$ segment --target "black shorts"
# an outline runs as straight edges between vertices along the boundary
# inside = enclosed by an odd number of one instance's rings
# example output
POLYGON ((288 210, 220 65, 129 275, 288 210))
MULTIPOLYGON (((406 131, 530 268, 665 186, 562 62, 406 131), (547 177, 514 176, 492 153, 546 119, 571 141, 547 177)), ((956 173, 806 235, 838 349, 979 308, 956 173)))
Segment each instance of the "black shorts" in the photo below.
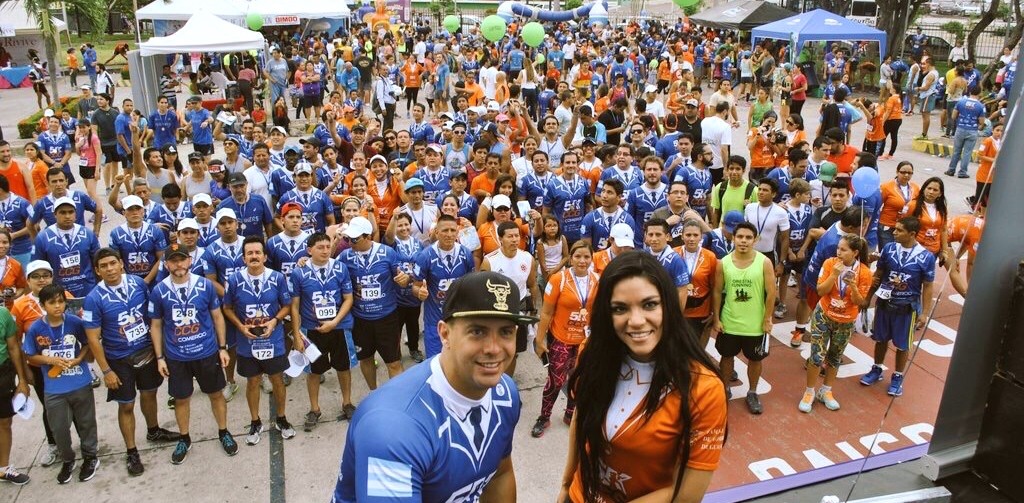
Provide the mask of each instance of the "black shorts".
POLYGON ((353 341, 357 348, 357 359, 361 361, 369 359, 377 352, 385 363, 392 363, 400 360, 401 356, 400 346, 402 326, 400 317, 396 309, 395 311, 378 320, 366 320, 354 317, 353 341))
POLYGON ((211 156, 214 152, 214 148, 213 144, 193 144, 193 148, 195 152, 199 152, 205 156, 211 156))
POLYGON ((792 262, 787 260, 784 264, 784 273, 795 272, 802 277, 807 265, 807 259, 805 258, 804 260, 797 262, 792 262))
POLYGON ((79 173, 82 178, 87 180, 96 179, 96 166, 79 166, 79 173))
MULTIPOLYGON (((119 154, 117 145, 101 146, 101 150, 104 156, 105 163, 111 163, 118 162, 122 160, 121 155, 119 154)), ((125 156, 127 158, 131 156, 125 156)))
POLYGON ((740 83, 743 84, 752 83, 753 81, 753 77, 740 77, 740 83))
POLYGON ((262 360, 238 355, 236 368, 239 375, 246 378, 250 378, 265 374, 269 376, 281 373, 288 368, 290 364, 286 355, 277 356, 266 360, 262 360))
POLYGON ((768 259, 771 264, 773 268, 778 264, 778 259, 777 252, 774 251, 770 252, 760 252, 768 259))
POLYGON ((15 414, 13 407, 12 400, 15 394, 17 385, 16 380, 17 374, 12 360, 8 359, 2 364, 0 364, 0 419, 12 418, 15 414))
POLYGON ((742 351, 743 355, 750 361, 756 362, 762 360, 768 356, 770 342, 770 338, 768 334, 757 336, 742 336, 725 333, 721 333, 716 339, 715 348, 722 357, 733 357, 737 355, 742 351))
POLYGON ((300 106, 303 108, 310 108, 322 105, 322 101, 318 95, 302 95, 300 99, 300 106))
POLYGON ((320 357, 310 364, 310 373, 318 375, 322 375, 332 368, 338 371, 345 371, 351 369, 349 350, 344 329, 338 329, 325 333, 310 329, 305 331, 305 335, 309 341, 316 345, 321 353, 320 357))
POLYGON ((108 358, 108 364, 110 368, 118 377, 122 385, 116 390, 107 389, 107 402, 112 401, 123 404, 133 403, 136 398, 136 391, 154 391, 162 385, 164 379, 159 373, 155 359, 139 368, 135 368, 128 360, 128 358, 120 359, 108 358))
POLYGON ((172 360, 168 358, 166 362, 170 375, 168 389, 170 396, 179 399, 189 398, 194 392, 193 379, 198 382, 200 390, 207 395, 223 390, 226 384, 226 379, 220 363, 219 352, 199 360, 185 361, 172 360))

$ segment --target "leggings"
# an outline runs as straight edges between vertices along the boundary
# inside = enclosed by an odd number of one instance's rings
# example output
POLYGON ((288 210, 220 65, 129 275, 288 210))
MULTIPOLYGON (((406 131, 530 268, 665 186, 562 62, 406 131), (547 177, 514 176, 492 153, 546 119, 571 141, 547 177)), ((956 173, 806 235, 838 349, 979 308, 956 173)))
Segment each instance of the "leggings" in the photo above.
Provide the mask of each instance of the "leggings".
MULTIPOLYGON (((892 137, 892 143, 888 155, 892 156, 896 151, 898 140, 898 132, 902 124, 902 119, 889 119, 884 122, 883 129, 887 137, 892 137)), ((884 151, 885 147, 885 139, 881 140, 882 145, 879 151, 884 151)))
POLYGON ((535 122, 538 120, 537 114, 538 104, 538 92, 537 88, 522 88, 521 93, 522 97, 527 108, 528 112, 535 122))
POLYGON ((867 152, 873 154, 877 157, 880 157, 884 152, 884 146, 885 148, 884 139, 876 141, 864 139, 862 146, 862 151, 867 152))
MULTIPOLYGON (((548 372, 548 377, 542 393, 541 417, 549 418, 555 402, 565 384, 575 365, 579 346, 566 344, 553 337, 549 331, 548 338, 549 343, 547 355, 549 359, 548 372)), ((566 415, 570 415, 574 412, 575 404, 567 395, 566 415)))
POLYGON ((399 305, 397 311, 401 324, 405 328, 407 340, 407 346, 410 351, 419 349, 420 331, 419 319, 421 308, 421 304, 414 306, 405 306, 399 305))
POLYGON ((793 114, 800 115, 803 107, 805 103, 805 100, 791 100, 790 109, 790 113, 793 114))
POLYGON ((417 101, 420 88, 418 87, 406 87, 405 91, 407 103, 407 113, 411 110, 412 105, 416 103, 417 101))

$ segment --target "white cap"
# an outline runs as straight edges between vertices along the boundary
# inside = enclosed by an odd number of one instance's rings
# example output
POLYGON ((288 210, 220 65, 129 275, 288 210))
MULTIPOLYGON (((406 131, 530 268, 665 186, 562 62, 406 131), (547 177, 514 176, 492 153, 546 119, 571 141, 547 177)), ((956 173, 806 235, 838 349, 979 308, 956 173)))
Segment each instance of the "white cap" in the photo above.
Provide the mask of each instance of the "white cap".
POLYGON ((488 102, 487 107, 486 106, 487 111, 500 111, 501 108, 499 103, 493 100, 488 102))
POLYGON ((200 229, 198 222, 193 218, 185 218, 180 220, 176 230, 191 229, 199 231, 200 229))
POLYGON ((198 193, 192 197, 192 205, 194 206, 199 203, 202 202, 212 206, 212 199, 210 195, 205 193, 198 193))
POLYGON ((281 133, 286 136, 287 136, 287 132, 284 127, 280 126, 273 126, 268 133, 268 135, 273 132, 277 131, 281 133))
POLYGON ((482 106, 476 106, 472 107, 468 107, 467 111, 471 111, 478 114, 478 115, 482 115, 486 113, 486 108, 482 106))
POLYGON ((379 161, 384 163, 385 165, 389 164, 387 159, 382 155, 378 154, 377 154, 370 158, 370 159, 368 163, 366 164, 370 165, 374 162, 379 161))
POLYGON ((656 85, 650 84, 648 84, 645 88, 645 92, 648 93, 657 92, 658 89, 656 85))
POLYGON ((634 237, 635 237, 633 228, 628 223, 619 223, 612 226, 610 230, 610 239, 616 246, 633 248, 635 246, 634 241, 634 237))
POLYGON ((237 216, 234 210, 230 208, 222 208, 217 211, 214 219, 217 224, 220 224, 221 219, 226 218, 237 220, 237 216))
POLYGON ((134 207, 144 208, 145 206, 141 198, 137 196, 133 195, 128 195, 121 200, 121 203, 124 210, 134 207))
POLYGON ((299 377, 304 371, 307 366, 310 362, 303 353, 293 349, 288 356, 289 367, 284 372, 288 375, 293 378, 299 377))
POLYGON ((44 112, 44 117, 53 117, 55 114, 53 110, 48 108, 44 112))
POLYGON ((26 420, 31 418, 35 409, 35 402, 29 399, 25 394, 17 393, 12 399, 12 408, 19 417, 26 420))
POLYGON ((69 197, 65 196, 59 198, 55 200, 53 207, 54 211, 62 205, 69 204, 77 209, 77 205, 75 201, 69 197))
POLYGON ((312 174, 313 171, 312 166, 310 163, 304 161, 297 163, 294 169, 294 174, 297 175, 303 173, 312 174))
POLYGON ((347 227, 342 233, 349 238, 356 238, 365 235, 370 235, 373 231, 373 225, 369 220, 361 216, 357 216, 350 221, 347 227))
POLYGON ((46 261, 42 260, 35 260, 28 263, 26 270, 26 277, 31 276, 35 272, 39 270, 45 270, 53 272, 51 265, 46 261))
POLYGON ((492 197, 491 204, 492 208, 504 207, 511 208, 512 204, 510 199, 507 195, 499 194, 492 197))

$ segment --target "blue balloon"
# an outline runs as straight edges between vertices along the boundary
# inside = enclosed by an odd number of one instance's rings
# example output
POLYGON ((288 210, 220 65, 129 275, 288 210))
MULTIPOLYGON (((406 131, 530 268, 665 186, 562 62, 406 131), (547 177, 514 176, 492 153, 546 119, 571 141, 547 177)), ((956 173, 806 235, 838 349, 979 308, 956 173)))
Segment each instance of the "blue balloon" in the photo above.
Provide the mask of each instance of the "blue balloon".
POLYGON ((856 170, 853 174, 852 179, 852 184, 856 195, 863 198, 867 198, 872 196, 879 192, 880 188, 880 178, 879 174, 876 170, 869 167, 865 167, 856 170))

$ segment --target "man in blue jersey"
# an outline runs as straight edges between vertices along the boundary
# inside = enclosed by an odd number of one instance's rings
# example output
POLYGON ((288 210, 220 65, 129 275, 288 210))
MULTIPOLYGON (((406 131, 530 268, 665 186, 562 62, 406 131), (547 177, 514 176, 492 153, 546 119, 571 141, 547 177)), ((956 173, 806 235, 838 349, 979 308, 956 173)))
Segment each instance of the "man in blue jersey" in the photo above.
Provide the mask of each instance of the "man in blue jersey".
POLYGON ((186 134, 191 134, 194 151, 203 155, 207 162, 214 151, 213 138, 213 128, 215 120, 210 111, 202 107, 202 99, 198 96, 191 96, 186 103, 186 109, 183 114, 186 123, 185 126, 186 134))
POLYGON ((93 222, 93 232, 98 235, 100 234, 103 212, 102 207, 87 195, 79 191, 68 188, 68 178, 64 172, 56 168, 50 168, 46 175, 49 194, 38 198, 34 205, 32 220, 33 224, 38 225, 40 221, 44 221, 47 226, 53 226, 56 220, 55 214, 55 202, 63 196, 75 201, 76 211, 75 223, 85 226, 84 212, 88 210, 94 214, 93 222))
MULTIPOLYGON (((287 399, 283 373, 289 366, 285 345, 284 323, 292 302, 286 279, 282 273, 265 268, 266 257, 265 246, 260 237, 250 236, 243 241, 243 252, 246 268, 238 271, 228 278, 223 305, 224 316, 237 330, 242 337, 238 338, 237 359, 238 373, 246 378, 246 395, 251 421, 246 440, 247 445, 256 445, 264 428, 259 413, 262 376, 267 375, 272 386, 277 415, 274 424, 285 440, 295 437, 295 431, 286 418, 287 399)), ((300 341, 296 347, 303 348, 300 341)))
POLYGON ((515 340, 518 325, 537 322, 537 318, 521 314, 520 296, 516 284, 500 273, 482 272, 465 276, 451 284, 438 328, 443 350, 440 355, 410 370, 364 400, 350 426, 332 503, 391 501, 404 497, 412 501, 515 501, 515 478, 511 456, 513 432, 519 419, 520 401, 515 382, 503 372, 516 355, 515 340))
POLYGON ((532 165, 533 170, 517 181, 519 200, 528 202, 531 209, 542 211, 546 195, 546 189, 549 182, 555 177, 549 169, 549 158, 546 152, 538 149, 533 152, 529 159, 532 165))
POLYGON ((596 190, 600 192, 604 184, 609 180, 615 179, 621 181, 623 185, 624 193, 632 190, 640 186, 644 181, 644 176, 640 169, 633 165, 634 150, 632 146, 628 144, 622 144, 617 147, 615 155, 615 164, 603 170, 596 190))
POLYGON ((361 371, 371 391, 378 388, 373 354, 378 353, 386 365, 389 377, 393 378, 402 372, 400 343, 401 335, 401 319, 396 312, 398 286, 405 287, 410 279, 409 275, 401 271, 397 253, 391 248, 375 242, 371 238, 374 230, 371 222, 363 217, 354 217, 342 234, 350 245, 338 258, 345 264, 351 277, 354 300, 352 311, 354 317, 353 336, 361 371))
POLYGON ((667 205, 667 186, 663 181, 663 161, 655 156, 650 156, 642 160, 642 171, 645 182, 628 193, 626 208, 638 226, 643 226, 652 216, 655 210, 667 205))
POLYGON ((459 203, 459 217, 465 218, 472 222, 476 222, 479 209, 479 204, 476 198, 471 195, 467 192, 468 186, 468 175, 466 171, 462 170, 456 170, 451 172, 450 184, 452 189, 442 197, 441 200, 450 195, 456 198, 459 203))
POLYGON ((111 248, 102 248, 96 254, 94 265, 102 280, 86 297, 82 317, 92 354, 103 375, 103 380, 108 390, 106 400, 118 403, 118 424, 127 449, 126 460, 128 475, 139 476, 145 471, 135 441, 135 410, 136 390, 141 398, 141 410, 147 426, 147 440, 161 442, 178 441, 180 436, 159 426, 156 393, 163 381, 156 364, 146 308, 149 296, 149 289, 139 276, 125 273, 124 261, 118 251, 111 248))
POLYGON ((788 159, 788 166, 777 167, 768 172, 766 177, 775 180, 778 185, 778 191, 774 200, 777 203, 786 204, 790 198, 790 185, 794 179, 802 179, 809 182, 817 179, 817 176, 808 170, 809 162, 809 155, 802 148, 789 148, 787 155, 788 159))
POLYGON ((980 100, 981 87, 976 85, 969 88, 969 96, 964 97, 959 100, 953 112, 951 121, 957 125, 954 136, 954 147, 949 166, 945 173, 946 177, 955 175, 959 178, 969 178, 968 167, 974 147, 977 142, 980 130, 985 127, 986 107, 980 100))
POLYGON ((413 282, 413 293, 424 302, 424 348, 428 359, 442 352, 437 326, 440 321, 447 292, 453 281, 476 270, 471 251, 457 241, 458 233, 458 222, 451 215, 440 215, 435 228, 437 242, 416 255, 412 274, 413 282))
POLYGON ((162 376, 169 378, 168 392, 175 400, 175 414, 181 435, 171 458, 173 464, 182 464, 193 446, 189 431, 190 413, 190 399, 194 391, 193 380, 197 382, 202 392, 208 395, 218 430, 218 437, 224 451, 230 456, 237 454, 237 444, 227 428, 227 408, 223 393, 225 379, 222 367, 228 366, 229 358, 226 342, 225 323, 220 300, 212 282, 190 272, 191 258, 185 246, 173 243, 166 252, 166 266, 171 274, 153 289, 149 303, 150 328, 158 369, 162 376))
POLYGON ((670 226, 665 220, 657 219, 651 219, 645 226, 645 242, 647 251, 657 258, 659 262, 667 270, 677 289, 680 302, 680 306, 685 306, 688 295, 688 287, 691 281, 689 271, 680 254, 668 245, 670 234, 670 226))
POLYGON ((917 318, 934 300, 932 296, 936 265, 936 256, 919 244, 916 237, 920 227, 920 221, 914 217, 904 217, 898 221, 893 230, 894 241, 886 245, 881 252, 870 293, 877 298, 872 337, 875 341, 874 364, 868 374, 864 375, 859 382, 864 385, 871 385, 883 378, 882 368, 890 341, 896 348, 895 366, 887 393, 892 396, 901 396, 903 392, 903 374, 906 368, 914 332, 923 328, 926 320, 917 318))
MULTIPOLYGON (((439 201, 440 197, 451 189, 450 180, 452 171, 443 165, 444 148, 437 144, 429 144, 424 156, 425 164, 417 170, 414 176, 423 182, 424 198, 425 203, 435 204, 439 201)), ((370 160, 371 166, 377 156, 370 160)))
POLYGON ((221 202, 217 207, 218 213, 223 209, 231 209, 238 216, 241 236, 246 237, 255 235, 265 237, 273 234, 273 216, 268 200, 257 194, 249 194, 248 189, 248 179, 243 173, 231 173, 227 180, 232 197, 221 202))
POLYGON ((307 239, 311 234, 302 230, 303 212, 301 205, 294 203, 286 203, 280 207, 279 216, 284 231, 275 235, 267 241, 267 262, 270 268, 283 273, 290 283, 290 274, 300 259, 308 255, 306 248, 307 239))
POLYGON ((11 234, 11 239, 9 255, 17 260, 21 264, 27 265, 31 258, 32 242, 31 238, 34 209, 31 203, 26 199, 10 191, 9 179, 0 174, 0 227, 6 228, 11 234))
POLYGON ((148 221, 163 231, 169 240, 170 232, 174 230, 182 219, 193 217, 191 205, 187 200, 183 201, 183 194, 180 186, 173 183, 169 183, 160 188, 161 197, 162 203, 156 205, 147 218, 148 221))
POLYGON ((326 228, 335 224, 335 208, 328 195, 319 189, 313 186, 314 179, 312 166, 308 163, 304 162, 297 165, 295 171, 295 188, 282 195, 277 202, 279 208, 288 203, 297 203, 303 208, 302 229, 309 232, 325 232, 326 228))
POLYGON ((93 271, 91 258, 100 247, 96 234, 75 222, 76 214, 76 204, 71 198, 61 197, 54 202, 56 218, 55 225, 49 226, 37 235, 35 243, 34 260, 46 260, 56 272, 55 283, 61 285, 76 298, 82 298, 96 285, 96 278, 93 271))
POLYGON ((618 223, 627 223, 631 228, 636 229, 636 224, 632 217, 626 211, 621 208, 620 204, 624 189, 622 182, 618 180, 608 180, 599 191, 598 200, 602 206, 588 213, 582 220, 580 228, 580 238, 590 243, 594 250, 602 250, 608 247, 608 239, 611 227, 618 223))
POLYGON ((351 314, 353 303, 352 279, 346 266, 342 261, 331 258, 332 240, 325 233, 315 233, 306 240, 306 248, 310 258, 303 266, 294 268, 290 275, 292 294, 290 310, 293 333, 305 336, 295 338, 296 349, 301 351, 306 339, 320 350, 321 356, 310 364, 311 375, 306 378, 310 409, 305 416, 304 431, 308 432, 314 430, 322 415, 319 401, 320 377, 332 368, 336 371, 342 395, 342 405, 338 420, 350 419, 356 410, 351 397, 351 355, 355 353, 352 342, 353 320, 351 314))
POLYGON ((167 145, 177 145, 177 132, 180 126, 179 119, 176 111, 170 108, 167 97, 159 96, 157 103, 158 110, 150 114, 148 126, 153 133, 153 148, 160 149, 167 145))
POLYGON ((563 153, 561 160, 561 176, 552 176, 545 191, 543 208, 545 213, 553 215, 558 221, 563 234, 571 244, 580 239, 581 235, 581 224, 584 217, 591 209, 589 182, 578 174, 579 156, 575 151, 563 153))
POLYGON ((110 247, 119 253, 121 258, 127 265, 127 273, 143 279, 147 285, 152 283, 156 277, 162 255, 168 244, 164 234, 159 228, 144 221, 144 204, 138 196, 130 195, 122 199, 121 203, 126 222, 113 229, 110 234, 110 247))

